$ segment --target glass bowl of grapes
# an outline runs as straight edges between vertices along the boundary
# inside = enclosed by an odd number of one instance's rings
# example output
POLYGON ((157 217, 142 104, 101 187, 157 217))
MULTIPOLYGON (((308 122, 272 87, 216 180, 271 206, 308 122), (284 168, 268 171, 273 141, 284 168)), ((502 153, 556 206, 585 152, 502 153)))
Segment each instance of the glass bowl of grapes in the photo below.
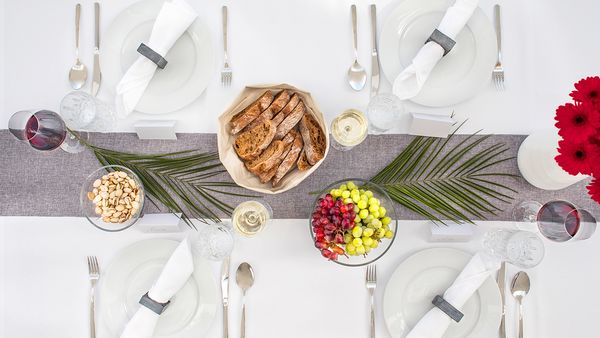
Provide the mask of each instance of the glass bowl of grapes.
POLYGON ((319 194, 314 203, 311 217, 309 221, 309 228, 315 247, 324 258, 339 264, 347 266, 363 266, 374 262, 383 256, 389 250, 395 239, 397 227, 397 220, 393 202, 383 188, 372 182, 362 179, 347 179, 332 183, 319 194))
POLYGON ((124 230, 135 224, 141 215, 145 200, 143 184, 137 175, 132 171, 125 167, 117 165, 110 165, 99 168, 87 177, 82 186, 80 196, 80 207, 83 214, 94 226, 104 231, 115 232, 124 230))

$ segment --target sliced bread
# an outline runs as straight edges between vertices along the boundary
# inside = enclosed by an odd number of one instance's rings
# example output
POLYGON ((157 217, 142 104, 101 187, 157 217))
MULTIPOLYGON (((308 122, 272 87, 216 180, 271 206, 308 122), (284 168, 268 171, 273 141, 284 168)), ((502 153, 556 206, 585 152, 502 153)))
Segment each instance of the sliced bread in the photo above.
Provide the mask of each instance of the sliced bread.
POLYGON ((297 132, 295 137, 290 150, 285 157, 281 163, 278 167, 276 172, 273 178, 272 183, 273 187, 278 186, 282 178, 292 169, 296 162, 303 148, 303 143, 302 136, 297 132))
POLYGON ((293 95, 288 103, 283 108, 273 119, 273 123, 277 126, 284 120, 286 116, 290 114, 300 101, 300 96, 297 94, 293 94, 293 95))
POLYGON ((312 167, 308 161, 306 157, 306 154, 304 150, 300 153, 300 154, 296 164, 297 164, 298 169, 301 171, 305 171, 311 168, 312 167))
POLYGON ((287 145, 282 141, 274 141, 261 153, 259 157, 254 160, 245 163, 246 167, 249 171, 258 175, 258 174, 271 168, 275 165, 283 153, 287 145))
POLYGON ((283 90, 277 94, 274 99, 270 106, 260 114, 260 116, 250 123, 246 128, 251 128, 261 123, 265 120, 270 120, 284 108, 290 100, 290 92, 286 90, 283 90))
POLYGON ((305 152, 307 161, 312 165, 314 165, 324 157, 326 146, 326 137, 321 127, 316 119, 309 112, 302 117, 300 121, 300 132, 303 138, 304 144, 304 152, 305 152))
POLYGON ((305 104, 301 100, 290 114, 277 126, 277 131, 274 139, 281 139, 291 130, 295 127, 305 114, 306 108, 305 104))
POLYGON ((261 124, 251 129, 240 134, 236 139, 234 143, 234 148, 239 157, 243 160, 248 161, 258 158, 262 151, 267 148, 272 141, 276 132, 276 126, 273 125, 269 119, 261 124))
POLYGON ((236 134, 243 130, 244 128, 261 115, 262 112, 267 109, 274 99, 272 91, 268 90, 259 97, 259 98, 233 117, 230 122, 230 129, 232 134, 236 134))

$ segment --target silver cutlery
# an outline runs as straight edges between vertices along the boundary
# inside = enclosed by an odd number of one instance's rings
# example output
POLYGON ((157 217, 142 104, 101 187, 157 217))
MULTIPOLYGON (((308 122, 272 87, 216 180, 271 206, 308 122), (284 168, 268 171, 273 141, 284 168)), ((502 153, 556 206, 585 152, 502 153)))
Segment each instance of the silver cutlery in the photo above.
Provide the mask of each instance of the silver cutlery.
POLYGON ((502 65, 501 38, 501 20, 500 5, 496 4, 494 7, 494 18, 495 28, 497 40, 497 50, 498 48, 497 62, 493 70, 492 78, 495 85, 498 90, 504 90, 504 70, 502 65))
POLYGON ((223 86, 230 86, 232 81, 232 70, 229 64, 228 55, 228 35, 227 31, 228 19, 228 10, 227 6, 222 6, 222 17, 223 33, 224 55, 224 63, 223 68, 221 72, 221 82, 223 86))
POLYGON ((498 287, 500 291, 501 298, 502 314, 500 326, 499 331, 499 338, 506 338, 505 316, 506 316, 505 294, 506 274, 506 262, 502 262, 501 267, 498 273, 497 280, 498 287))
POLYGON ((230 257, 228 257, 223 260, 221 271, 221 290, 222 294, 223 316, 223 337, 228 338, 228 305, 229 283, 229 275, 230 257))
POLYGON ((519 306, 518 329, 518 338, 522 338, 524 337, 523 333, 524 329, 523 320, 523 304, 522 306, 523 299, 528 293, 530 289, 530 281, 529 277, 526 272, 520 271, 515 276, 512 282, 511 286, 511 290, 512 294, 517 301, 519 306))
POLYGON ((240 264, 237 270, 236 275, 236 281, 238 285, 242 290, 242 306, 241 327, 241 331, 240 337, 245 338, 245 326, 246 308, 245 299, 246 291, 253 285, 254 281, 254 274, 252 268, 248 263, 245 262, 240 264))
POLYGON ((90 337, 95 338, 96 336, 95 321, 95 288, 100 276, 100 271, 98 261, 96 256, 88 256, 87 259, 89 273, 89 277, 91 285, 90 298, 90 337))
POLYGON ((356 6, 352 4, 351 8, 352 22, 353 37, 354 57, 354 61, 348 71, 348 81, 352 89, 359 91, 363 89, 366 83, 367 75, 365 69, 358 62, 357 37, 357 19, 356 6))
POLYGON ((376 266, 372 264, 367 266, 366 273, 366 288, 368 289, 370 296, 370 303, 371 307, 370 316, 370 338, 376 338, 375 329, 375 305, 374 294, 376 287, 376 283, 377 279, 376 274, 376 266))
POLYGON ((372 4, 370 7, 371 14, 372 34, 372 48, 371 57, 372 61, 371 84, 371 97, 376 96, 378 92, 380 80, 380 67, 378 58, 377 41, 377 28, 376 9, 376 5, 372 4))
POLYGON ((69 81, 73 89, 79 89, 83 87, 87 79, 87 69, 85 65, 80 61, 79 56, 79 46, 80 26, 81 4, 78 3, 76 6, 75 24, 76 32, 76 47, 75 51, 76 59, 75 65, 73 65, 69 72, 69 81))
POLYGON ((100 87, 101 79, 101 73, 99 61, 100 51, 99 53, 100 37, 100 4, 96 1, 94 5, 95 21, 95 40, 94 57, 94 61, 91 94, 95 97, 100 87))

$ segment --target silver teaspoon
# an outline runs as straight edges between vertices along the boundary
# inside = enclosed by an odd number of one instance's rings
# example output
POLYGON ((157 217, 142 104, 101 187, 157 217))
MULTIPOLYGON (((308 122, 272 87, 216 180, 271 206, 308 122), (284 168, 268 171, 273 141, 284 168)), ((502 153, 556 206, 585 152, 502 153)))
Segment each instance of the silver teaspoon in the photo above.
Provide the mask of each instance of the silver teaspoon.
POLYGON ((253 285, 254 281, 254 274, 251 265, 245 262, 240 264, 237 270, 236 275, 236 282, 238 286, 242 289, 242 304, 241 331, 241 338, 245 338, 245 295, 247 290, 253 285))
POLYGON ((353 63, 348 71, 348 81, 352 89, 359 91, 363 89, 366 83, 367 75, 365 69, 358 62, 357 37, 357 19, 356 6, 352 4, 351 8, 352 20, 353 38, 353 42, 355 58, 353 63))
POLYGON ((522 271, 516 274, 511 284, 511 292, 513 296, 517 301, 519 305, 518 337, 523 338, 523 308, 522 303, 523 299, 528 293, 530 289, 530 280, 528 274, 522 271))
POLYGON ((80 61, 79 56, 79 42, 80 22, 81 4, 78 3, 76 6, 76 16, 75 20, 76 34, 76 51, 75 49, 76 57, 76 63, 72 67, 69 72, 69 81, 73 89, 78 89, 82 88, 85 83, 87 79, 87 69, 85 65, 80 61))

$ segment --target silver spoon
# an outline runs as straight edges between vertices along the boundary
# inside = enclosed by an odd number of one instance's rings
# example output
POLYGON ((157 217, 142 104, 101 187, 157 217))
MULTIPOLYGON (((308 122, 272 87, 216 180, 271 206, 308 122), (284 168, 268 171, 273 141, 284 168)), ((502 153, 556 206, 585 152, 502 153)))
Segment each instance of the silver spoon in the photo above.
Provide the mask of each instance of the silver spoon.
POLYGON ((73 89, 78 89, 82 88, 85 83, 87 79, 87 70, 86 66, 82 63, 79 58, 79 35, 81 4, 76 4, 76 51, 76 62, 70 70, 69 73, 69 81, 73 89))
POLYGON ((526 272, 521 271, 516 274, 511 284, 511 292, 513 296, 517 301, 519 305, 519 321, 518 330, 519 334, 518 337, 523 338, 523 308, 522 303, 523 299, 528 293, 530 289, 530 281, 529 277, 526 272))
POLYGON ((247 290, 253 285, 254 281, 254 274, 252 268, 248 263, 245 262, 240 264, 237 270, 236 275, 236 281, 238 285, 242 290, 242 306, 241 329, 241 338, 245 338, 245 295, 247 290))
POLYGON ((357 37, 357 19, 356 6, 352 4, 351 8, 352 18, 353 38, 353 42, 355 58, 353 63, 348 71, 348 80, 350 85, 353 90, 359 91, 363 89, 366 83, 367 75, 365 70, 358 62, 357 37))

